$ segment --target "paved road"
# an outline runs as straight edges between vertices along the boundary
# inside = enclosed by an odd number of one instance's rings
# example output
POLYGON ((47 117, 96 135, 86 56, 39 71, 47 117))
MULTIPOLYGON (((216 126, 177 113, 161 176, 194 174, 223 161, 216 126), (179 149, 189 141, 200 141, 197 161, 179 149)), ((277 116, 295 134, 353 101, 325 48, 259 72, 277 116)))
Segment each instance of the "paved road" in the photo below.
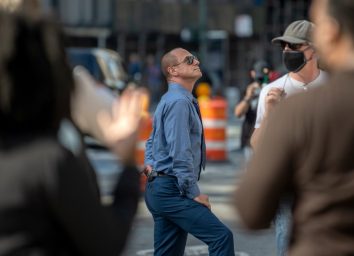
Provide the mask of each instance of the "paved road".
MULTIPOLYGON (((232 230, 234 234, 236 256, 262 256, 275 255, 274 238, 274 229, 269 229, 258 232, 249 232, 241 228, 239 222, 237 214, 230 202, 233 193, 236 187, 242 173, 243 160, 240 153, 234 151, 229 153, 230 162, 224 163, 208 163, 206 170, 202 174, 199 184, 202 192, 209 195, 214 213, 232 230)), ((130 240, 125 251, 124 256, 142 256, 153 255, 153 223, 151 215, 146 208, 143 199, 140 204, 139 212, 136 218, 133 228, 130 240)), ((189 234, 185 255, 208 255, 207 246, 189 234)))

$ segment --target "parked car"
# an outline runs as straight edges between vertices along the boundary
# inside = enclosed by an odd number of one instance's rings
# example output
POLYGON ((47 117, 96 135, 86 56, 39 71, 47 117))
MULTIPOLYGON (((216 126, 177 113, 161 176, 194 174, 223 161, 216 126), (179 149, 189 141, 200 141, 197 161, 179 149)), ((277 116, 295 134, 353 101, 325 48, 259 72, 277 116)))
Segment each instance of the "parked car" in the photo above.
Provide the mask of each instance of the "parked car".
POLYGON ((67 51, 69 62, 73 68, 74 66, 80 65, 86 68, 96 80, 100 82, 115 91, 121 92, 125 88, 127 84, 128 76, 126 71, 123 65, 123 61, 120 55, 116 51, 108 49, 102 48, 68 48, 67 51))

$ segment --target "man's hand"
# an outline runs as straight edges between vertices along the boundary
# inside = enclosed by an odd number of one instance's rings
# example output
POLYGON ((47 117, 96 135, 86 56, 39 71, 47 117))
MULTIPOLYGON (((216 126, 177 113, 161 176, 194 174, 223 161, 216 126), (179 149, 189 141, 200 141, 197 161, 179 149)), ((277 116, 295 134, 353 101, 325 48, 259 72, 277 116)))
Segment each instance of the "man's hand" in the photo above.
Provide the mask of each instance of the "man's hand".
POLYGON ((277 88, 271 88, 268 92, 265 98, 265 115, 268 115, 271 110, 285 97, 285 93, 283 89, 277 88))
POLYGON ((125 164, 135 164, 135 149, 137 141, 138 129, 142 118, 144 98, 147 96, 146 91, 142 89, 137 89, 127 88, 113 106, 112 115, 104 111, 100 112, 98 115, 97 120, 103 132, 107 145, 119 156, 121 161, 125 164))
POLYGON ((254 82, 249 85, 248 86, 246 92, 245 98, 243 98, 247 101, 252 100, 254 98, 256 89, 260 88, 260 85, 256 82, 254 82))
POLYGON ((245 96, 242 101, 235 106, 234 112, 235 116, 240 118, 241 117, 247 112, 250 106, 250 101, 254 98, 256 97, 255 92, 257 88, 260 88, 260 85, 256 82, 254 82, 249 85, 248 85, 245 96))
POLYGON ((142 171, 142 174, 143 172, 146 176, 147 178, 149 176, 152 171, 152 166, 148 165, 146 165, 142 171))
POLYGON ((204 194, 200 194, 200 195, 194 198, 193 200, 194 200, 199 203, 205 206, 211 210, 211 206, 209 202, 209 198, 208 196, 204 194))

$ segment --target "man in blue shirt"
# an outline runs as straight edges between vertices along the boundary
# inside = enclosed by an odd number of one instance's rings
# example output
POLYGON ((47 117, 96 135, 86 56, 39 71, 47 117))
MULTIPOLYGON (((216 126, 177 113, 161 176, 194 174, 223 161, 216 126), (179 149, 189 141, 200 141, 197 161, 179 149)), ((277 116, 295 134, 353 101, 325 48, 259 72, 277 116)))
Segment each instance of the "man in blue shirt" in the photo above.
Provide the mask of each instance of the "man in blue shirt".
POLYGON ((176 48, 165 54, 162 59, 161 64, 162 71, 168 82, 169 89, 162 98, 158 105, 154 115, 153 130, 146 144, 145 161, 145 167, 144 171, 148 178, 145 194, 146 205, 153 216, 155 224, 154 239, 155 256, 183 256, 188 232, 205 243, 209 246, 209 256, 230 256, 234 255, 233 233, 212 213, 210 203, 207 195, 201 194, 197 182, 200 176, 201 169, 205 167, 205 145, 202 122, 198 105, 196 100, 191 93, 195 83, 202 75, 197 58, 183 48, 176 48))

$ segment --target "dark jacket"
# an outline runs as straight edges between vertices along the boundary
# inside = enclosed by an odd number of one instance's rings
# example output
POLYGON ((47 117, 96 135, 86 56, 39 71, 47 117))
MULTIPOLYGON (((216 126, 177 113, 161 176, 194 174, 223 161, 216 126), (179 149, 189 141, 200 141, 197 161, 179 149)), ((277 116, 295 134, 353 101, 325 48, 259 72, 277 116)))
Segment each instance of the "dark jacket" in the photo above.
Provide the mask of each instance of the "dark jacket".
POLYGON ((93 182, 92 170, 82 157, 77 157, 59 144, 55 136, 48 135, 34 138, 21 139, 27 143, 20 143, 12 146, 8 144, 6 148, 0 147, 0 255, 68 256, 68 255, 117 256, 123 250, 137 207, 139 195, 139 175, 135 167, 125 167, 113 194, 115 198, 113 204, 108 207, 102 207, 96 186, 93 182))

